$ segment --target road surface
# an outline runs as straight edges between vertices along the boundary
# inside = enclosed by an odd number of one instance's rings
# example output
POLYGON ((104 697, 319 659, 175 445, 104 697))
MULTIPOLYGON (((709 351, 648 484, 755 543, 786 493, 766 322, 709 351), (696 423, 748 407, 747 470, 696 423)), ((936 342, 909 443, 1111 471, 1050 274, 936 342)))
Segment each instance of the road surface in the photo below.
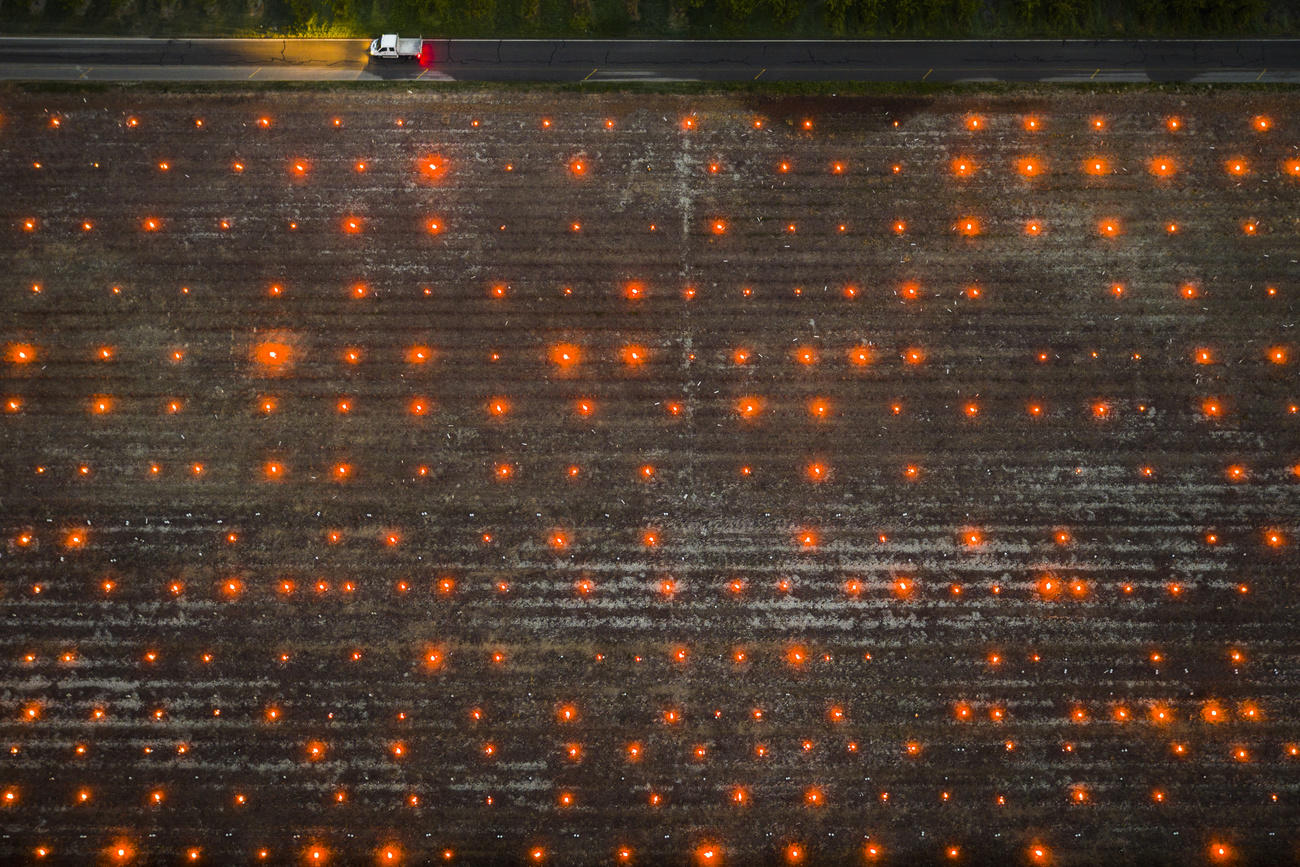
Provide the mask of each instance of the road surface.
POLYGON ((364 39, 193 39, 0 37, 0 80, 299 80, 338 81, 394 79, 492 81, 920 81, 1083 81, 1300 82, 1300 39, 1146 41, 1092 40, 815 41, 797 40, 498 40, 446 39, 426 40, 427 63, 371 62, 364 39))

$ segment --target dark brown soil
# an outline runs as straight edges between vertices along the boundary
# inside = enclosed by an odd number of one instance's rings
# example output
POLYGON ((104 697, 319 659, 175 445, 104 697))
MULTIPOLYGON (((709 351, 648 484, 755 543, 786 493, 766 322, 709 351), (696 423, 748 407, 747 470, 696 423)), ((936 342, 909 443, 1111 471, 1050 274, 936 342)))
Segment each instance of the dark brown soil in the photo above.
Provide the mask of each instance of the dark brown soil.
POLYGON ((1300 844, 1300 742, 1296 587, 1300 472, 1299 304, 1300 100, 1290 93, 1221 92, 836 98, 544 94, 540 92, 168 94, 121 92, 7 94, 0 105, 1 337, 0 490, 0 729, 9 750, 0 766, 0 859, 127 857, 204 863, 410 861, 609 863, 623 847, 637 864, 806 861, 939 860, 1051 863, 1197 863, 1225 855, 1258 864, 1295 860, 1300 844))

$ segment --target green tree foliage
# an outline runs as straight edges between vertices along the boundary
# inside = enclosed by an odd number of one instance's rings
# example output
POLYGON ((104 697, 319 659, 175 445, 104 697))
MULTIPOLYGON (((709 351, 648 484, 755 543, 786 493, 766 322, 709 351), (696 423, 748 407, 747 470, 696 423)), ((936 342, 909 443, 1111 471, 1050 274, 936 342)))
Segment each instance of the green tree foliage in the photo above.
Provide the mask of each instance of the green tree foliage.
POLYGON ((825 22, 834 35, 844 35, 848 26, 848 18, 850 13, 857 5, 857 0, 826 0, 824 10, 825 22))
POLYGON ((594 25, 595 17, 595 11, 591 0, 571 0, 572 14, 569 24, 571 30, 577 34, 584 35, 590 32, 594 25))
POLYGON ((859 0, 860 29, 864 33, 873 34, 877 32, 884 17, 886 0, 859 0))
POLYGON ((893 17, 891 31, 896 34, 901 34, 913 31, 923 18, 923 12, 921 0, 893 0, 893 17))
POLYGON ((1135 17, 1140 27, 1147 28, 1153 28, 1165 18, 1166 0, 1135 0, 1133 8, 1135 17))
POLYGON ((1051 26, 1064 33, 1069 34, 1075 32, 1078 28, 1083 10, 1083 3, 1079 0, 1049 0, 1048 11, 1048 20, 1051 26))
POLYGON ((758 5, 759 0, 718 0, 718 5, 723 11, 727 19, 734 22, 742 22, 752 16, 758 5))
POLYGON ((1032 26, 1041 23, 1041 19, 1043 7, 1043 0, 1016 0, 1015 5, 1015 9, 1016 17, 1024 24, 1032 26))
POLYGON ((807 4, 804 0, 766 0, 768 8, 776 24, 786 24, 799 17, 807 4))
POLYGON ((490 21, 496 16, 496 0, 460 0, 460 8, 471 21, 486 22, 490 21))

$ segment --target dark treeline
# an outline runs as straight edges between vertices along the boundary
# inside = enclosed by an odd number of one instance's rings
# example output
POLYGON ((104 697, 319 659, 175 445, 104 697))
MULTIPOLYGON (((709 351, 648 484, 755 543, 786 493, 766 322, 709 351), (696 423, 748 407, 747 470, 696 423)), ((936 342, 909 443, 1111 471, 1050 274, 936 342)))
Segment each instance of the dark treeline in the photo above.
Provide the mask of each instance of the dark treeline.
POLYGON ((391 30, 428 36, 599 36, 766 37, 903 36, 1108 37, 1240 35, 1295 35, 1300 33, 1300 0, 935 0, 0 0, 0 24, 6 32, 113 32, 127 34, 268 34, 362 36, 391 30))

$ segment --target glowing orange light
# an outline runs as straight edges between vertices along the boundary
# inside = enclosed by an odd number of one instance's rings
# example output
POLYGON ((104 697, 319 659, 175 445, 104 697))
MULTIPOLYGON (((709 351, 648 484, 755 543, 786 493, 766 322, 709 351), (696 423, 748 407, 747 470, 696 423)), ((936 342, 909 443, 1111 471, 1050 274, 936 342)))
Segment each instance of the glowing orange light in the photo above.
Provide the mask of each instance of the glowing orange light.
POLYGON ((718 235, 726 234, 727 229, 727 224, 725 220, 721 219, 715 219, 710 223, 710 228, 713 234, 718 235))
POLYGON ((158 231, 161 227, 162 223, 161 219, 153 217, 149 217, 142 220, 142 229, 147 232, 153 232, 158 231))
POLYGON ((649 352, 647 348, 643 346, 634 344, 629 344, 621 348, 621 358, 624 364, 630 367, 634 367, 642 365, 648 358, 649 352))
POLYGON ((13 343, 6 346, 5 356, 5 360, 11 363, 18 364, 26 364, 34 362, 37 358, 38 353, 38 349, 35 345, 26 343, 13 343))
POLYGON ((291 363, 293 355, 292 348, 289 344, 282 342, 262 342, 255 345, 253 349, 253 358, 258 364, 273 369, 282 367, 291 363))
POLYGON ((1165 156, 1158 156, 1151 159, 1148 164, 1149 171, 1158 177, 1164 178, 1171 177, 1176 171, 1176 163, 1171 157, 1165 156))
POLYGON ((960 219, 955 225, 956 231, 963 236, 970 237, 976 236, 980 234, 981 226, 980 221, 974 217, 965 217, 960 219))
POLYGON ((1243 176, 1249 172, 1249 164, 1245 159, 1239 158, 1228 159, 1224 164, 1225 170, 1230 174, 1236 176, 1243 176))
POLYGON ((1017 170, 1020 174, 1026 177, 1035 177, 1041 174, 1044 170, 1044 164, 1041 158, 1031 156, 1018 159, 1016 164, 1017 170))
POLYGON ((812 398, 808 404, 808 410, 810 415, 815 419, 820 421, 829 418, 832 413, 832 408, 830 402, 824 398, 812 398))
POLYGON ((113 843, 106 849, 106 853, 111 860, 122 863, 133 859, 136 854, 136 850, 133 844, 125 840, 118 840, 113 843))
POLYGON ((511 408, 511 405, 508 399, 504 397, 496 397, 489 400, 487 404, 487 410, 492 416, 501 417, 509 413, 511 408))
POLYGON ((1098 223, 1098 232, 1105 237, 1115 237, 1122 233, 1122 225, 1118 218, 1102 218, 1098 223))
POLYGON ((848 349, 848 359, 850 364, 861 367, 869 365, 872 360, 872 352, 870 347, 866 345, 859 345, 848 349))
POLYGON ((723 863, 724 849, 717 843, 701 843, 694 851, 694 859, 697 864, 704 865, 714 865, 723 863))
POLYGON ((1084 172, 1097 176, 1109 174, 1111 170, 1110 162, 1106 159, 1099 157, 1094 157, 1085 161, 1084 166, 1084 172))
POLYGON ((551 346, 549 353, 550 362, 562 368, 567 368, 579 363, 581 356, 581 350, 577 345, 569 343, 562 343, 551 346))

